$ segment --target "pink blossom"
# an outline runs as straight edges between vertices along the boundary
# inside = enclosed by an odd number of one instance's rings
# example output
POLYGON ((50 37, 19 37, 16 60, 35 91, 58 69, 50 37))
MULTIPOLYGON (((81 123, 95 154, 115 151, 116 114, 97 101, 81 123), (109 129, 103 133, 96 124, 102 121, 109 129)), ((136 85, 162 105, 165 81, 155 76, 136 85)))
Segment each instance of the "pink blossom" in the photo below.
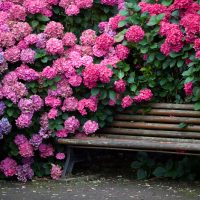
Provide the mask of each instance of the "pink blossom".
POLYGON ((67 99, 66 97, 63 103, 62 110, 63 112, 68 111, 68 112, 77 110, 78 103, 78 99, 74 97, 68 97, 67 99))
POLYGON ((89 120, 85 122, 83 126, 83 130, 86 135, 88 135, 96 132, 99 128, 99 127, 98 123, 94 121, 89 120))
POLYGON ((52 96, 49 96, 45 97, 45 103, 46 105, 51 107, 54 108, 55 108, 61 105, 61 102, 60 98, 57 98, 52 96))
POLYGON ((187 96, 191 96, 193 92, 193 83, 191 82, 186 83, 184 85, 184 89, 185 93, 187 96))
POLYGON ((61 160, 65 159, 65 154, 63 153, 57 153, 56 155, 56 159, 61 160))
POLYGON ((139 42, 144 38, 144 34, 145 34, 141 27, 137 25, 134 25, 130 27, 126 33, 125 36, 127 40, 127 41, 132 42, 138 43, 139 42))
POLYGON ((58 110, 54 108, 50 109, 50 110, 48 114, 48 118, 51 119, 55 119, 58 115, 58 110))
POLYGON ((22 128, 27 128, 31 125, 33 114, 31 113, 23 113, 15 120, 16 122, 17 127, 22 128))
POLYGON ((62 38, 64 34, 64 28, 62 24, 58 22, 52 21, 48 23, 44 31, 44 33, 45 33, 47 37, 52 38, 62 38))
POLYGON ((60 138, 63 138, 68 136, 68 132, 64 129, 63 129, 61 130, 60 130, 56 132, 56 136, 60 138))
POLYGON ((121 79, 119 80, 114 82, 114 90, 118 93, 124 93, 126 89, 126 81, 125 81, 121 79))
POLYGON ((52 79, 56 77, 57 73, 57 69, 49 66, 48 66, 44 68, 41 75, 43 75, 41 76, 48 79, 52 79))
POLYGON ((27 158, 32 157, 34 156, 33 149, 32 145, 28 142, 24 142, 26 143, 21 144, 18 146, 19 150, 19 154, 23 157, 27 158))
POLYGON ((39 146, 39 150, 41 158, 45 158, 50 157, 54 155, 54 149, 52 145, 50 144, 42 144, 39 146))
POLYGON ((121 103, 122 107, 122 108, 126 108, 131 106, 133 102, 132 98, 128 95, 123 98, 121 103))
POLYGON ((0 171, 4 173, 6 177, 14 176, 16 172, 17 165, 16 161, 9 157, 6 158, 0 162, 0 171))
POLYGON ((125 46, 121 44, 120 44, 116 46, 116 53, 117 57, 121 60, 124 60, 128 57, 129 53, 129 49, 125 46))
POLYGON ((56 165, 52 164, 51 173, 51 175, 52 179, 57 180, 61 177, 62 173, 61 167, 58 165, 56 165))
POLYGON ((68 32, 67 34, 66 32, 62 40, 64 46, 74 46, 76 44, 77 40, 77 39, 76 35, 71 32, 68 32))
POLYGON ((142 89, 144 90, 140 90, 139 95, 135 96, 133 99, 133 101, 138 103, 144 101, 150 101, 152 99, 153 95, 152 91, 149 89, 142 89))
POLYGON ((46 44, 46 51, 50 54, 54 55, 58 54, 62 54, 64 52, 64 48, 63 45, 62 40, 56 39, 57 38, 52 38, 48 40, 46 44))
POLYGON ((66 121, 65 119, 64 126, 67 132, 72 133, 73 133, 79 128, 80 124, 79 120, 74 116, 71 117, 69 117, 66 121))

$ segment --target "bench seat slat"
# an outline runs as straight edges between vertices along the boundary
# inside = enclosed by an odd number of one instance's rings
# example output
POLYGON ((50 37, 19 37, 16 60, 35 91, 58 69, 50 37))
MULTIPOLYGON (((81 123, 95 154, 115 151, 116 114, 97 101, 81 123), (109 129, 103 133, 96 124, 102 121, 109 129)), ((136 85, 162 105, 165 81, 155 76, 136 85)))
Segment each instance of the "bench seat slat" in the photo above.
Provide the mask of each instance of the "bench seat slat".
POLYGON ((200 132, 200 126, 196 125, 188 125, 187 127, 183 128, 179 127, 179 125, 177 124, 171 124, 157 123, 153 123, 137 122, 129 122, 119 121, 115 121, 110 125, 113 127, 119 127, 134 128, 151 129, 170 130, 189 131, 200 132))
POLYGON ((59 144, 64 144, 76 146, 76 145, 83 146, 95 146, 119 148, 136 149, 146 149, 161 150, 180 151, 200 151, 200 145, 196 143, 168 142, 156 141, 138 140, 117 139, 113 139, 103 138, 105 139, 99 138, 85 138, 81 139, 58 139, 59 144))
POLYGON ((200 139, 200 132, 190 132, 176 131, 172 131, 154 130, 138 129, 120 128, 105 128, 101 130, 100 129, 99 133, 108 134, 119 134, 123 136, 124 135, 148 136, 161 137, 169 137, 186 138, 195 138, 200 139))
POLYGON ((152 109, 148 112, 146 112, 142 109, 141 109, 136 112, 135 112, 131 110, 126 110, 121 113, 134 114, 138 113, 137 114, 151 115, 168 116, 172 116, 189 117, 200 117, 200 111, 182 110, 174 110, 158 109, 152 109))
POLYGON ((99 134, 101 135, 96 135, 100 138, 120 139, 137 140, 157 141, 170 142, 170 141, 175 142, 180 142, 191 143, 195 143, 200 144, 200 140, 196 139, 177 138, 163 137, 156 137, 144 136, 140 136, 124 135, 120 135, 114 134, 116 135, 110 134, 99 134))
POLYGON ((152 103, 147 105, 153 108, 158 108, 171 109, 190 110, 194 110, 194 105, 192 104, 178 104, 162 103, 152 103))
POLYGON ((133 115, 121 114, 117 114, 114 118, 114 120, 129 121, 130 121, 153 122, 171 123, 179 123, 196 124, 200 124, 200 119, 198 118, 179 117, 167 116, 160 116, 142 115, 133 115))

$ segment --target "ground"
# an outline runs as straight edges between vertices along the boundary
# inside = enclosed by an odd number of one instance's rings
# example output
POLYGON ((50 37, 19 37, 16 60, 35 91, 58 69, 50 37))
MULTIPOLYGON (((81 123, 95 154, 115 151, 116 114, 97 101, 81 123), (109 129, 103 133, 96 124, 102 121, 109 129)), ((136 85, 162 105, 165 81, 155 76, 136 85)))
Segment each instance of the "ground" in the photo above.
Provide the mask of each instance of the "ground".
POLYGON ((168 179, 157 179, 155 178, 143 181, 136 180, 130 167, 129 159, 123 160, 121 155, 116 154, 114 157, 106 156, 99 156, 93 163, 92 168, 87 162, 75 168, 74 174, 71 178, 55 181, 48 179, 35 179, 31 182, 25 183, 6 181, 0 181, 0 200, 47 200, 51 199, 72 200, 80 200, 84 199, 89 200, 127 200, 131 199, 138 200, 175 200, 173 199, 182 200, 200 200, 200 182, 195 181, 191 182, 167 180, 168 179), (116 158, 118 158, 117 162, 115 164, 116 158), (112 157, 113 160, 110 162, 112 157))

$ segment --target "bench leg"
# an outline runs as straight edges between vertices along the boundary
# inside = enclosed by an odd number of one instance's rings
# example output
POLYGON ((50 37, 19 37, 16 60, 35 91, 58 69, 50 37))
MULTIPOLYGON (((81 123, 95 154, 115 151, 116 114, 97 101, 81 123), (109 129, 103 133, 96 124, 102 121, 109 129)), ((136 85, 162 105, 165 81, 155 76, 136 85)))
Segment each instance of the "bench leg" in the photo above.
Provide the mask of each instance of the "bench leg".
POLYGON ((66 158, 66 159, 62 175, 62 178, 64 178, 70 175, 72 172, 75 162, 75 158, 73 149, 71 147, 67 147, 66 158))

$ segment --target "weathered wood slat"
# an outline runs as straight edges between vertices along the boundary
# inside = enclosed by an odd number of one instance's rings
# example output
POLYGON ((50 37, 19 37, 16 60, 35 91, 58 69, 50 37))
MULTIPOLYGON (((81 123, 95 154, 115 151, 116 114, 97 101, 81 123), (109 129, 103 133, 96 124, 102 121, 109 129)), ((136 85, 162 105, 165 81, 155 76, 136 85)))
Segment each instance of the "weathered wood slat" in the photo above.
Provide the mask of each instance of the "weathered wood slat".
POLYGON ((82 146, 74 145, 76 146, 70 145, 71 147, 76 148, 94 149, 99 149, 110 150, 114 150, 129 151, 135 151, 139 152, 137 151, 145 152, 143 151, 147 152, 160 153, 173 154, 184 155, 188 155, 199 156, 199 152, 197 151, 198 152, 182 151, 174 151, 164 150, 160 150, 144 149, 135 149, 119 148, 108 147, 94 146, 82 146))
POLYGON ((173 130, 178 131, 176 130, 183 131, 189 131, 200 132, 200 126, 196 125, 193 126, 189 125, 185 128, 180 128, 178 124, 170 124, 158 123, 154 123, 138 122, 129 122, 119 121, 115 121, 110 125, 113 127, 117 127, 136 128, 147 129, 151 129, 158 130, 156 129, 163 130, 173 130))
POLYGON ((156 137, 142 136, 138 136, 122 135, 118 135, 114 134, 116 135, 110 134, 99 134, 98 137, 103 138, 109 138, 118 139, 139 140, 155 141, 170 142, 178 142, 191 143, 195 143, 200 144, 200 140, 196 139, 192 139, 178 138, 156 137))
POLYGON ((169 137, 186 138, 195 138, 200 139, 200 132, 190 132, 174 131, 160 130, 156 130, 138 129, 120 128, 105 128, 101 130, 100 129, 99 134, 103 133, 104 134, 119 134, 123 136, 126 135, 146 136, 163 137, 169 137))
POLYGON ((136 113, 138 114, 151 115, 168 116, 172 116, 189 117, 200 117, 200 111, 192 111, 188 110, 190 111, 182 110, 174 110, 158 109, 152 109, 148 112, 146 112, 142 109, 139 110, 135 113, 132 111, 131 110, 127 110, 121 113, 133 114, 137 114, 136 113))
POLYGON ((153 122, 170 123, 179 123, 196 124, 200 124, 200 118, 196 118, 180 117, 176 117, 170 116, 172 117, 164 116, 160 116, 142 115, 133 115, 121 114, 117 114, 116 116, 115 114, 114 120, 132 121, 139 121, 144 122, 142 121, 149 122, 153 122))
POLYGON ((116 139, 106 139, 88 138, 85 138, 81 139, 58 139, 58 142, 61 144, 73 145, 86 146, 94 146, 109 147, 118 148, 137 149, 146 149, 161 150, 180 151, 188 151, 186 150, 195 151, 200 151, 200 145, 196 143, 186 143, 178 142, 180 143, 174 142, 162 142, 154 141, 138 140, 134 140, 116 139))
POLYGON ((171 109, 190 110, 194 110, 194 105, 192 104, 178 104, 162 103, 152 103, 147 105, 153 108, 160 108, 171 109))

